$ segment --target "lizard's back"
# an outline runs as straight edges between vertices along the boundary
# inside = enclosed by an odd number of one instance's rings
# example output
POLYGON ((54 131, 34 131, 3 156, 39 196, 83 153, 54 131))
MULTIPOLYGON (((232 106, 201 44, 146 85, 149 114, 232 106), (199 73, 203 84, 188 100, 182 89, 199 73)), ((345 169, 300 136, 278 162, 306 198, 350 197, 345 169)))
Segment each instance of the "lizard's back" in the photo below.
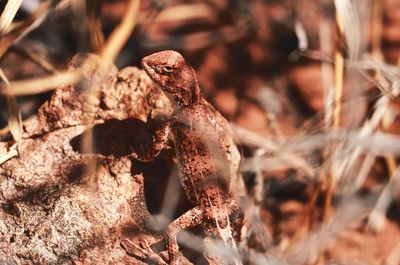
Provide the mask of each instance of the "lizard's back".
MULTIPOLYGON (((224 203, 235 192, 238 179, 238 167, 240 159, 240 155, 234 142, 233 133, 226 119, 207 102, 202 98, 199 103, 186 108, 182 108, 175 113, 173 131, 176 151, 181 181, 190 200, 193 204, 197 205, 201 204, 205 205, 209 204, 210 197, 221 197, 220 203, 224 203)), ((218 204, 219 198, 210 198, 215 200, 213 204, 218 204)))

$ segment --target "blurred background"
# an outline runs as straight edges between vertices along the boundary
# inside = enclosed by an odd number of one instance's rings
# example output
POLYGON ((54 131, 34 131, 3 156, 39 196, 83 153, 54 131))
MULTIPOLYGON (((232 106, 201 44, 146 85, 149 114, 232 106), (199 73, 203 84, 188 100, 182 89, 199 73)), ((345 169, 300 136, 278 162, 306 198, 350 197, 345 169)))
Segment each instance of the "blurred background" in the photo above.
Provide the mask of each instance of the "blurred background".
MULTIPOLYGON (((367 264, 399 264, 400 202, 397 192, 400 186, 396 158, 400 154, 399 121, 398 117, 400 85, 400 0, 394 0, 197 0, 141 0, 139 10, 135 15, 136 26, 115 60, 116 67, 139 66, 142 57, 156 51, 171 49, 181 52, 196 71, 203 94, 233 125, 243 154, 242 169, 245 180, 261 211, 261 218, 270 231, 273 245, 295 257, 299 264, 314 264, 337 260, 367 264), (302 255, 293 250, 297 245, 303 250, 302 255)), ((51 1, 25 0, 21 5, 9 30, 3 32, 0 44, 0 67, 10 81, 45 77, 65 70, 71 58, 77 53, 100 53, 110 35, 124 16, 130 0, 75 0, 51 1)), ((40 93, 32 92, 28 88, 18 93, 17 102, 23 120, 29 120, 52 94, 52 88, 40 93)), ((0 97, 0 139, 9 139, 6 97, 0 97)), ((8 1, 1 1, 0 11, 4 11, 8 1)))

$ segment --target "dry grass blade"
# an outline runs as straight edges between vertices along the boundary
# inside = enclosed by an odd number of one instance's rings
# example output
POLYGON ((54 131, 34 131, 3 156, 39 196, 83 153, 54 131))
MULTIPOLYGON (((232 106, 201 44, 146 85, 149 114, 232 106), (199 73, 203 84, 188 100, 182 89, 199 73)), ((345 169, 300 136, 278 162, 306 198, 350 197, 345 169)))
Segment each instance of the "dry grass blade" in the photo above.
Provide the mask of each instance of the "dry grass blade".
POLYGON ((18 155, 18 152, 16 148, 16 145, 14 145, 7 154, 1 155, 0 156, 0 165, 12 158, 18 155))
MULTIPOLYGON (((282 152, 283 148, 279 145, 264 137, 233 124, 231 125, 239 141, 240 142, 251 146, 255 146, 265 150, 267 152, 273 153, 279 156, 279 160, 285 164, 297 168, 304 170, 304 172, 310 176, 312 176, 315 174, 315 170, 313 168, 306 160, 301 157, 296 155, 291 152, 282 152)), ((248 165, 254 165, 254 161, 249 160, 248 165)))
POLYGON ((0 137, 7 135, 10 131, 8 126, 1 128, 0 131, 0 137))
MULTIPOLYGON (((324 106, 325 114, 324 119, 326 127, 331 123, 333 116, 333 112, 331 107, 333 104, 333 88, 332 90, 333 82, 333 66, 325 61, 323 61, 321 65, 322 77, 323 86, 324 90, 324 106)), ((328 19, 323 18, 320 28, 319 35, 319 39, 321 44, 322 54, 331 54, 333 49, 330 41, 331 37, 331 25, 328 19)))
POLYGON ((390 182, 386 185, 384 189, 380 195, 376 204, 369 216, 368 224, 371 229, 375 231, 379 231, 383 229, 385 223, 384 222, 386 217, 386 213, 392 201, 400 190, 400 167, 397 168, 391 177, 390 182))
POLYGON ((203 3, 193 3, 191 4, 181 5, 169 7, 169 8, 160 12, 155 21, 157 23, 161 23, 171 21, 188 20, 203 19, 215 21, 218 19, 214 15, 213 10, 207 5, 203 3))
POLYGON ((17 46, 13 46, 12 48, 11 46, 11 50, 25 57, 42 68, 49 73, 56 73, 58 72, 57 68, 44 58, 41 57, 39 53, 39 55, 29 51, 21 48, 17 46))
MULTIPOLYGON (((342 145, 341 147, 336 149, 334 156, 338 157, 333 163, 337 173, 336 181, 338 181, 340 177, 342 177, 353 167, 362 151, 364 145, 357 145, 353 143, 349 144, 346 146, 342 145), (344 156, 343 153, 349 154, 349 156, 344 156)), ((372 135, 373 131, 378 127, 386 111, 387 107, 388 101, 386 97, 381 97, 376 104, 376 108, 371 118, 365 122, 358 135, 354 135, 355 139, 365 138, 371 136, 371 139, 378 135, 372 135)))
POLYGON ((359 20, 358 15, 354 6, 353 5, 352 1, 346 0, 334 0, 335 5, 337 14, 337 18, 339 29, 345 36, 345 40, 347 44, 347 47, 349 51, 349 57, 352 61, 357 59, 359 52, 361 40, 360 29, 360 24, 359 20))
MULTIPOLYGON (((65 71, 46 77, 10 82, 12 90, 4 92, 8 95, 22 96, 23 95, 32 95, 48 91, 67 84, 72 84, 78 81, 82 73, 87 71, 88 69, 92 69, 94 62, 85 62, 80 69, 72 72, 65 71)), ((128 11, 120 25, 113 31, 101 53, 102 63, 96 62, 100 65, 107 64, 106 62, 114 61, 120 50, 126 42, 134 28, 136 24, 136 17, 140 1, 138 0, 132 0, 129 6, 128 11)), ((9 46, 0 45, 0 55, 13 44, 9 42, 9 46)), ((50 7, 43 4, 40 10, 45 10, 45 7, 50 7)), ((35 13, 39 13, 39 9, 38 11, 35 13)))
POLYGON ((12 1, 8 1, 6 6, 0 18, 0 29, 1 35, 4 35, 8 30, 10 25, 14 18, 22 3, 22 0, 16 0, 12 1))
POLYGON ((149 39, 145 39, 140 43, 145 47, 152 49, 160 49, 163 47, 169 47, 172 49, 182 49, 183 47, 188 51, 193 51, 206 48, 217 44, 224 43, 231 43, 239 40, 243 38, 247 33, 247 29, 239 25, 237 26, 228 26, 222 27, 216 31, 205 31, 188 34, 183 36, 165 37, 153 38, 149 39))
MULTIPOLYGON (((344 59, 342 51, 338 48, 336 48, 334 56, 335 67, 334 68, 334 76, 335 80, 334 81, 334 101, 333 108, 334 106, 333 113, 333 126, 338 128, 340 121, 341 104, 343 89, 343 85, 344 63, 344 59)), ((338 16, 338 22, 339 29, 342 34, 343 31, 343 26, 338 16)))
MULTIPOLYGON (((20 142, 22 135, 22 123, 21 114, 15 97, 7 94, 6 99, 8 118, 8 123, 9 129, 15 141, 18 143, 20 142)), ((0 18, 0 34, 3 35, 8 31, 9 27, 23 1, 8 1, 6 6, 0 18)), ((10 89, 10 84, 5 74, 1 68, 0 70, 0 78, 4 81, 5 85, 2 90, 9 91, 10 89)))
POLYGON ((371 29, 371 45, 372 53, 373 57, 377 60, 381 60, 383 57, 381 49, 382 27, 382 5, 381 0, 373 0, 372 18, 371 29))
POLYGON ((326 222, 326 224, 319 229, 311 233, 303 240, 298 243, 290 250, 286 256, 286 260, 288 264, 314 264, 319 255, 329 243, 336 238, 351 224, 355 221, 360 221, 366 209, 365 205, 359 200, 352 198, 348 198, 338 210, 333 218, 326 222))
POLYGON ((50 10, 51 4, 52 1, 46 1, 41 5, 35 13, 34 13, 27 19, 21 23, 18 24, 5 35, 0 43, 0 57, 3 56, 8 49, 23 36, 42 23, 50 10))
POLYGON ((269 153, 275 153, 290 152, 294 156, 299 157, 292 153, 312 153, 313 151, 322 149, 334 141, 336 143, 346 143, 349 151, 345 151, 346 155, 359 149, 358 153, 371 153, 378 156, 383 156, 388 154, 399 155, 400 153, 400 138, 398 135, 383 132, 367 133, 363 129, 348 131, 337 129, 325 133, 302 135, 302 139, 296 139, 296 142, 291 142, 291 139, 297 136, 292 136, 288 138, 282 138, 282 143, 276 143, 262 136, 235 125, 232 125, 239 141, 240 142, 253 147, 257 147, 265 149, 269 153), (286 145, 285 143, 290 143, 286 145))
POLYGON ((90 35, 91 45, 93 49, 96 53, 100 52, 104 44, 104 36, 102 31, 102 27, 101 23, 100 16, 101 1, 86 0, 86 13, 88 29, 90 35))
POLYGON ((126 13, 123 19, 116 29, 113 31, 107 41, 107 42, 100 55, 103 60, 108 61, 114 61, 116 57, 120 51, 127 41, 134 29, 138 19, 138 12, 140 4, 140 0, 131 0, 126 13))
MULTIPOLYGON (((335 106, 334 100, 335 96, 334 87, 334 69, 330 62, 334 60, 327 61, 325 60, 321 62, 322 82, 324 94, 324 118, 325 130, 327 131, 333 122, 334 111, 333 106, 335 106)), ((331 23, 329 18, 323 17, 319 29, 319 38, 321 45, 322 54, 326 54, 329 55, 333 53, 333 46, 331 43, 332 36, 331 23)), ((317 214, 317 199, 324 187, 323 179, 329 178, 332 176, 326 176, 327 172, 321 169, 318 175, 319 183, 314 190, 309 202, 309 228, 313 227, 317 214)), ((321 154, 324 156, 324 160, 326 160, 327 152, 321 154)))
POLYGON ((348 191, 348 193, 353 193, 360 189, 367 178, 371 170, 376 159, 376 157, 372 154, 367 154, 363 161, 358 174, 357 175, 354 182, 349 187, 345 187, 348 191))
MULTIPOLYGON (((345 36, 345 25, 348 13, 348 6, 349 4, 347 0, 335 0, 336 14, 336 21, 338 28, 338 33, 339 37, 338 44, 334 52, 334 79, 333 124, 333 128, 338 128, 340 124, 340 117, 342 105, 341 104, 342 100, 344 76, 344 58, 342 46, 346 40, 345 36)), ((331 165, 328 174, 326 178, 327 186, 325 199, 323 211, 323 221, 327 220, 331 210, 331 203, 336 183, 341 174, 335 170, 334 164, 331 165)), ((333 146, 329 145, 326 151, 330 154, 333 150, 333 146)), ((337 163, 338 162, 333 159, 333 163, 337 163)), ((334 158, 337 156, 332 156, 334 158)))
MULTIPOLYGON (((398 135, 380 132, 376 132, 371 135, 363 135, 361 130, 357 131, 344 133, 333 134, 327 138, 325 138, 326 140, 333 139, 350 142, 348 147, 351 152, 361 153, 359 149, 365 153, 369 153, 373 154, 377 156, 383 156, 389 154, 400 155, 400 138, 398 135)), ((354 154, 350 154, 350 159, 353 160, 352 155, 354 154)), ((312 141, 313 136, 307 140, 312 141)), ((319 140, 324 140, 321 137, 319 140)), ((318 140, 318 138, 313 139, 318 140)), ((349 160, 348 156, 347 160, 349 160)))
MULTIPOLYGON (((105 75, 108 68, 110 62, 114 61, 121 50, 129 38, 135 27, 137 19, 138 11, 140 4, 140 0, 132 0, 129 5, 128 9, 123 18, 121 22, 114 30, 109 37, 105 45, 101 51, 100 56, 100 60, 95 62, 87 61, 83 63, 82 69, 85 70, 98 66, 100 79, 105 75)), ((86 122, 89 123, 92 119, 92 115, 90 115, 90 110, 93 109, 93 100, 88 100, 87 106, 85 106, 85 110, 86 122)), ((90 97, 97 103, 98 91, 98 84, 89 84, 90 93, 90 97)), ((92 145, 88 143, 87 144, 83 143, 83 146, 87 146, 88 148, 92 145)), ((89 142, 89 138, 86 138, 89 142)))
POLYGON ((344 178, 344 183, 349 183, 348 187, 344 186, 344 190, 351 191, 355 184, 361 181, 362 175, 357 175, 356 180, 352 179, 353 172, 351 172, 357 168, 357 162, 363 152, 375 155, 379 155, 396 154, 398 150, 396 150, 396 137, 397 136, 378 132, 374 132, 380 124, 386 112, 389 101, 387 97, 383 96, 375 103, 375 110, 371 118, 365 122, 360 130, 353 132, 348 132, 348 140, 347 140, 337 147, 333 155, 334 158, 332 163, 332 167, 335 168, 335 181, 337 182, 344 178))
POLYGON ((36 78, 25 80, 10 82, 10 85, 13 89, 5 92, 6 95, 22 96, 25 95, 33 95, 45 92, 67 84, 72 84, 78 81, 80 76, 80 72, 84 68, 71 72, 66 71, 62 72, 52 75, 40 78, 36 78))
POLYGON ((296 19, 294 27, 295 31, 298 41, 298 49, 301 51, 306 51, 308 48, 308 43, 307 34, 302 23, 296 19))
MULTIPOLYGON (((15 141, 18 143, 20 142, 22 135, 22 123, 21 114, 15 97, 11 96, 7 95, 9 96, 6 96, 6 100, 8 116, 8 125, 11 133, 15 141)), ((10 85, 8 80, 5 74, 1 68, 0 69, 0 77, 6 85, 6 86, 3 87, 7 90, 10 90, 10 85)))
MULTIPOLYGON (((63 72, 58 74, 42 78, 37 78, 23 81, 10 82, 10 86, 13 89, 5 89, 5 86, 1 86, 1 89, 6 96, 19 96, 36 94, 47 91, 63 85, 76 82, 80 75, 76 73, 67 72, 63 72)), ((49 12, 51 7, 52 1, 46 1, 26 20, 18 24, 6 34, 0 43, 0 57, 16 42, 30 31, 42 23, 49 12)), ((62 1, 60 4, 66 5, 67 1, 62 1)))
MULTIPOLYGON (((30 126, 29 125, 29 124, 36 120, 37 117, 34 115, 33 115, 22 122, 23 126, 26 125, 30 126)), ((8 126, 5 127, 1 129, 0 130, 0 138, 8 134, 9 132, 10 134, 10 130, 8 126)))
MULTIPOLYGON (((222 240, 218 240, 212 241, 206 238, 204 243, 204 239, 192 233, 185 231, 180 231, 179 243, 181 243, 187 247, 200 253, 203 252, 212 257, 218 257, 217 261, 223 264, 238 264, 236 265, 242 264, 240 254, 234 249, 227 246, 222 240)), ((210 264, 216 264, 214 258, 210 264)))
POLYGON ((262 253, 257 252, 253 251, 255 252, 252 252, 248 259, 249 259, 250 264, 261 265, 266 265, 264 264, 273 265, 287 265, 287 263, 283 261, 281 257, 278 256, 266 255, 262 253))
MULTIPOLYGON (((138 18, 138 12, 140 4, 140 0, 132 0, 129 4, 126 12, 120 24, 116 27, 107 40, 107 41, 100 53, 100 57, 99 61, 90 61, 88 60, 83 63, 82 69, 87 70, 92 67, 96 67, 98 71, 99 79, 93 80, 88 85, 89 94, 84 106, 84 122, 91 125, 95 115, 94 111, 95 107, 99 102, 99 90, 100 86, 99 82, 106 76, 110 62, 114 61, 123 47, 126 43, 134 29, 138 18)), ((92 162, 85 169, 85 174, 89 176, 88 188, 95 191, 97 187, 96 179, 97 181, 96 170, 97 167, 96 162, 92 162)), ((84 133, 81 148, 84 153, 92 153, 93 149, 93 133, 91 128, 84 133)))

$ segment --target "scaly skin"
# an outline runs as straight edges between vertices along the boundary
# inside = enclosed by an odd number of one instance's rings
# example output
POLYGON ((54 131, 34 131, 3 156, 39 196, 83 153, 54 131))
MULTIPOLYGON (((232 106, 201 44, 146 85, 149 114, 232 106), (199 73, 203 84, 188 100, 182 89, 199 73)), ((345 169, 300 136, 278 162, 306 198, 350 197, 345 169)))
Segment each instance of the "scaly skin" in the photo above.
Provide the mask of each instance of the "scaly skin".
MULTIPOLYGON (((142 59, 142 66, 151 79, 158 85, 171 100, 174 106, 174 112, 172 116, 167 122, 173 135, 180 179, 182 185, 190 201, 195 207, 172 222, 167 229, 167 248, 170 264, 178 264, 179 248, 176 239, 176 235, 180 230, 200 224, 211 238, 222 240, 225 246, 235 250, 236 244, 239 239, 243 218, 234 194, 237 190, 240 155, 234 141, 232 131, 227 120, 206 101, 201 95, 196 75, 192 67, 187 64, 180 53, 173 51, 162 51, 148 56, 142 59)), ((218 255, 207 253, 208 258, 226 264, 241 264, 240 260, 231 257, 230 259, 217 257, 218 255)), ((150 152, 154 157, 161 149, 163 145, 158 142, 155 149, 150 152)), ((156 139, 167 139, 166 134, 169 130, 164 128, 162 137, 156 135, 156 139)))

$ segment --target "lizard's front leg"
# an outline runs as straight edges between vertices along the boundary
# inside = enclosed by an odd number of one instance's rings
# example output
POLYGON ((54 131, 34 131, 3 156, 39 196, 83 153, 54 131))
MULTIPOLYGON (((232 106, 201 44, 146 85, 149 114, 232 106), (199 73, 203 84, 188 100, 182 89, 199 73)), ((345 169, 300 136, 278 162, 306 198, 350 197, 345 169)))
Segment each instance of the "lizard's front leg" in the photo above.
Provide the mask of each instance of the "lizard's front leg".
POLYGON ((194 207, 176 219, 168 226, 166 231, 167 249, 169 257, 169 261, 171 265, 176 265, 180 263, 178 259, 179 255, 179 247, 177 241, 177 236, 178 232, 184 229, 192 227, 197 225, 201 223, 203 216, 203 210, 199 207, 194 207))
POLYGON ((167 120, 165 121, 152 121, 154 122, 158 122, 158 123, 155 127, 152 139, 151 147, 146 150, 139 150, 143 152, 136 152, 132 153, 132 156, 136 159, 143 162, 146 162, 151 160, 158 156, 158 155, 164 147, 164 146, 168 139, 169 134, 171 130, 171 122, 167 120))

